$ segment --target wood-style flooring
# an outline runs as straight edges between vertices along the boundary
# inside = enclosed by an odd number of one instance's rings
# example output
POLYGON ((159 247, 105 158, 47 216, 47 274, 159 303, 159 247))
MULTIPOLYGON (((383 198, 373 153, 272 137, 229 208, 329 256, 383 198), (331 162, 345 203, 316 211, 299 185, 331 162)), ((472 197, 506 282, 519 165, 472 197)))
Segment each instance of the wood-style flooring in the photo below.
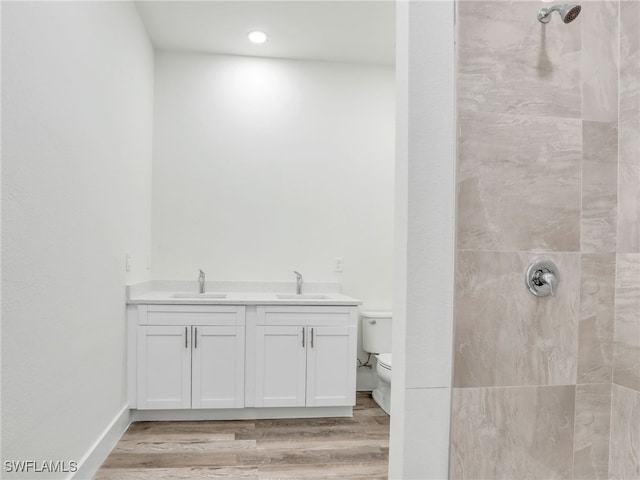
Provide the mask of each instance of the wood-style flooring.
POLYGON ((135 422, 130 426, 97 473, 93 480, 184 479, 320 479, 325 478, 378 480, 387 478, 389 427, 389 418, 375 403, 368 392, 358 392, 353 418, 329 418, 180 422, 135 422))

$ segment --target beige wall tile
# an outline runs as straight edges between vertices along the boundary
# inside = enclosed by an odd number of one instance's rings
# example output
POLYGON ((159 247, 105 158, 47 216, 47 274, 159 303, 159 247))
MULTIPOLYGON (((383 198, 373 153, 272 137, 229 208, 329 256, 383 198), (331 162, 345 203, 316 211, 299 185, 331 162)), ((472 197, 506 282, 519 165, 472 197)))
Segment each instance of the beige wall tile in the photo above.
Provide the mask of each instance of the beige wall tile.
POLYGON ((618 159, 618 147, 617 143, 618 131, 618 121, 607 122, 584 121, 582 122, 583 134, 583 158, 585 161, 616 164, 618 159))
POLYGON ((619 145, 619 162, 629 164, 640 165, 640 107, 636 107, 635 116, 628 112, 626 120, 621 119, 619 123, 619 135, 618 139, 619 145))
POLYGON ((618 254, 616 273, 615 310, 614 361, 613 382, 640 392, 640 254, 618 254))
POLYGON ((483 250, 542 250, 575 251, 580 249, 581 161, 581 124, 579 120, 478 113, 459 113, 459 124, 458 207, 457 245, 460 249, 483 250))
POLYGON ((582 254, 581 261, 580 323, 579 328, 577 380, 578 384, 595 383, 610 383, 612 378, 614 320, 614 294, 616 254, 582 254))
POLYGON ((454 383, 456 387, 540 385, 576 384, 576 368, 580 287, 580 254, 556 253, 549 255, 559 267, 561 280, 556 297, 537 297, 530 293, 524 284, 524 271, 537 253, 477 252, 460 251, 457 258, 456 275, 456 289, 455 362, 454 383))
POLYGON ((640 163, 636 164, 620 162, 618 166, 617 223, 617 248, 618 252, 636 253, 640 252, 640 163))
POLYGON ((577 385, 576 390, 575 421, 574 456, 573 478, 583 480, 606 480, 608 475, 611 395, 611 383, 592 385, 577 385))
POLYGON ((585 3, 579 17, 582 27, 582 95, 583 101, 582 118, 586 120, 607 121, 618 121, 618 0, 601 0, 585 3))
POLYGON ((599 122, 583 121, 582 126, 583 152, 582 175, 581 247, 581 251, 586 252, 615 252, 617 245, 616 241, 617 227, 616 219, 617 215, 617 187, 618 135, 617 122, 599 122))
POLYGON ((612 388, 611 435, 609 470, 609 479, 614 480, 627 480, 640 478, 640 392, 631 390, 614 384, 612 388))
POLYGON ((616 163, 605 163, 589 161, 583 161, 582 168, 582 199, 581 222, 581 248, 583 252, 615 252, 617 247, 616 239, 617 229, 616 219, 617 215, 617 189, 618 175, 616 163))
POLYGON ((640 252, 640 3, 633 1, 621 1, 620 6, 620 106, 619 142, 618 218, 618 252, 640 252))
POLYGON ((640 252, 640 1, 621 1, 620 6, 620 105, 619 146, 618 217, 617 243, 619 252, 640 252))
POLYGON ((575 386, 556 386, 552 387, 488 388, 454 389, 452 406, 454 414, 451 432, 450 479, 498 479, 571 479, 573 448, 575 386))
POLYGON ((539 2, 517 1, 471 1, 458 1, 458 106, 460 111, 476 111, 581 118, 580 67, 581 28, 578 22, 563 26, 558 16, 546 27, 537 20, 537 12, 542 6, 539 2))
POLYGON ((637 124, 640 113, 640 2, 633 0, 622 0, 620 4, 620 74, 619 82, 620 94, 619 99, 620 121, 625 122, 631 120, 637 124))

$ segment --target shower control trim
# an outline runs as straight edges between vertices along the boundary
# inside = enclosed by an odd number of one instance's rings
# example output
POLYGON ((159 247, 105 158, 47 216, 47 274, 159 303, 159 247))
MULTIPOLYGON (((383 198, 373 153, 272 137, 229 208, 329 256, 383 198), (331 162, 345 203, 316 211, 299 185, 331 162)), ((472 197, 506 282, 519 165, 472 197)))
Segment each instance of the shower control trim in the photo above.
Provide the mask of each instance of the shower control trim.
POLYGON ((530 292, 536 296, 542 297, 551 295, 556 296, 558 286, 560 282, 559 270, 556 264, 551 259, 540 257, 536 257, 527 268, 525 274, 525 283, 530 292))

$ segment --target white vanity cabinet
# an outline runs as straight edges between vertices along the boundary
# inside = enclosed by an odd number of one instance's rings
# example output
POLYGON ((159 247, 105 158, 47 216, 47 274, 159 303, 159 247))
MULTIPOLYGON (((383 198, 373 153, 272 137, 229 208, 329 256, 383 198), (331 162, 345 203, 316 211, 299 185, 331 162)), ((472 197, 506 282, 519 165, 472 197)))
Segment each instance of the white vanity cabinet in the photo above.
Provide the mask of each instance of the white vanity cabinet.
POLYGON ((128 398, 133 420, 196 420, 266 418, 339 417, 351 416, 356 393, 358 300, 338 294, 329 294, 301 300, 270 293, 227 293, 224 298, 204 297, 196 300, 162 291, 152 291, 130 301, 127 307, 128 323, 128 398))
POLYGON ((268 305, 257 307, 255 333, 255 372, 254 407, 312 407, 351 406, 355 404, 356 362, 356 334, 357 308, 348 306, 313 306, 268 305))
POLYGON ((245 307, 229 305, 139 305, 137 309, 137 325, 130 330, 130 337, 135 336, 135 352, 130 348, 129 354, 135 353, 135 369, 130 369, 129 375, 135 375, 135 382, 130 383, 130 389, 135 387, 135 393, 129 401, 139 410, 162 409, 244 408, 245 332, 245 307))

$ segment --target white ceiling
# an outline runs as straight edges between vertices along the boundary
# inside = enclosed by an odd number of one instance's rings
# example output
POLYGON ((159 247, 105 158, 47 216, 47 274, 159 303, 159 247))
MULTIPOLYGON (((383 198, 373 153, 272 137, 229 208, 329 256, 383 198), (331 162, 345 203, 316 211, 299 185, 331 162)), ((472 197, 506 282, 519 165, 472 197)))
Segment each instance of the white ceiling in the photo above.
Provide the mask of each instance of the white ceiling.
POLYGON ((216 1, 141 1, 136 4, 155 47, 162 50, 184 51, 316 60, 385 65, 393 65, 395 57, 395 4, 394 0, 382 1, 351 0, 331 1, 311 1, 307 0, 289 1, 216 1), (269 40, 263 45, 252 45, 247 39, 247 33, 252 30, 264 30, 269 36, 269 40))

